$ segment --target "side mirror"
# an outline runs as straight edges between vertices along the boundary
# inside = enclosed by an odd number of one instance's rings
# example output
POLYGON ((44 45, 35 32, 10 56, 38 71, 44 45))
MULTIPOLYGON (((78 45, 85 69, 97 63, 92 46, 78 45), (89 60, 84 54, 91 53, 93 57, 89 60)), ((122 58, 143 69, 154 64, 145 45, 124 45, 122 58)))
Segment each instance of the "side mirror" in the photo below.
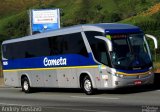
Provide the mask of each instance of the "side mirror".
POLYGON ((158 42, 156 38, 156 37, 153 36, 148 34, 145 34, 146 37, 150 38, 154 41, 155 49, 159 48, 158 47, 158 42))
POLYGON ((95 36, 95 38, 103 40, 107 43, 108 50, 111 51, 112 51, 112 44, 111 40, 110 40, 107 38, 103 36, 95 36))

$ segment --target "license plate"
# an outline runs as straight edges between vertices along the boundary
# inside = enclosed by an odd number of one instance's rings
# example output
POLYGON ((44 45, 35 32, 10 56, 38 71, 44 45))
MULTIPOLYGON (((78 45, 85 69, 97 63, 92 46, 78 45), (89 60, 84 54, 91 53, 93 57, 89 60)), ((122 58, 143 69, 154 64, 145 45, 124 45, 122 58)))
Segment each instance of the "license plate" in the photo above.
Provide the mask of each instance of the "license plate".
POLYGON ((142 81, 140 80, 134 81, 134 84, 137 85, 141 85, 142 83, 142 81))

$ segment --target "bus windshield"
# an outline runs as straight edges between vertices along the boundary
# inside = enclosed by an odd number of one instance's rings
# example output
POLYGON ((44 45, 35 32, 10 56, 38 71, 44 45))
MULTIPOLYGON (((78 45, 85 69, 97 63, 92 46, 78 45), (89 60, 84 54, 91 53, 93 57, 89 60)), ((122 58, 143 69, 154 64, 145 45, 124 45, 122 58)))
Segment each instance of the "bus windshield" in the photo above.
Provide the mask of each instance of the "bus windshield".
POLYGON ((111 58, 113 66, 117 69, 123 69, 127 70, 142 69, 152 66, 152 62, 148 46, 147 47, 147 43, 143 34, 132 34, 126 35, 127 34, 123 35, 111 35, 111 39, 113 46, 113 51, 111 53, 111 58))

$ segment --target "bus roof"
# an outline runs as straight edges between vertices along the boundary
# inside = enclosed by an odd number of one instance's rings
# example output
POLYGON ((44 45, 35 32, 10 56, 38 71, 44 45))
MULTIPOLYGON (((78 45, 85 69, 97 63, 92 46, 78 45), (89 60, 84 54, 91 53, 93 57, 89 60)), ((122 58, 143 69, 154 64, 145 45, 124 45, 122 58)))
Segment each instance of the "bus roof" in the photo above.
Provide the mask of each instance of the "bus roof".
POLYGON ((61 35, 73 33, 84 31, 95 31, 102 32, 107 34, 107 33, 111 34, 127 32, 129 33, 130 32, 141 32, 140 28, 136 26, 127 24, 115 23, 101 23, 97 24, 91 24, 77 25, 73 26, 60 29, 53 31, 42 33, 37 34, 29 36, 27 36, 20 38, 12 39, 4 41, 2 44, 12 43, 16 42, 29 40, 42 38, 54 36, 59 35, 61 35))

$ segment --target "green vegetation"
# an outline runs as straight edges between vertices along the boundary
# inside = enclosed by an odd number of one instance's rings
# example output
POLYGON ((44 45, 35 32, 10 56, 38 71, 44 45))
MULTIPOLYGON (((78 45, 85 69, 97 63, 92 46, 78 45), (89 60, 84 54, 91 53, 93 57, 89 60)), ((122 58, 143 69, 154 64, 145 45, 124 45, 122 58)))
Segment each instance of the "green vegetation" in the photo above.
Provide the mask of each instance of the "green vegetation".
MULTIPOLYGON (((25 36, 29 34, 29 22, 28 11, 29 9, 46 8, 60 8, 61 10, 61 26, 64 27, 73 25, 91 23, 112 22, 117 22, 133 24, 138 26, 142 28, 144 31, 146 33, 154 35, 159 39, 159 44, 160 42, 160 20, 159 22, 160 14, 160 7, 159 3, 160 4, 159 0, 2 0, 0 6, 0 37, 0 42, 7 39, 20 37, 25 36)), ((159 57, 160 51, 158 48, 157 53, 157 57, 156 61, 160 61, 159 57)), ((151 48, 153 47, 153 43, 151 43, 151 48)))
POLYGON ((3 75, 2 68, 1 64, 2 65, 0 62, 0 79, 3 75))
MULTIPOLYGON (((145 11, 151 7, 152 6, 158 3, 158 0, 106 0, 99 0, 101 1, 95 0, 44 0, 30 0, 32 1, 26 0, 3 0, 0 5, 0 35, 4 36, 5 38, 18 37, 28 35, 29 24, 28 19, 28 15, 27 13, 29 9, 42 8, 60 8, 61 10, 61 25, 62 27, 74 25, 79 24, 93 23, 108 22, 117 22, 135 16, 139 16, 139 14, 145 11), (23 26, 24 28, 21 27, 23 26)), ((151 18, 152 17, 145 17, 146 21, 141 23, 141 21, 135 23, 137 24, 138 26, 140 22, 142 27, 144 26, 145 22, 153 20, 149 18, 151 18)), ((134 19, 130 20, 128 20, 128 23, 133 24, 135 24, 134 19)), ((157 18, 155 17, 158 21, 158 16, 157 18)))
MULTIPOLYGON (((158 41, 159 44, 160 42, 160 20, 159 22, 160 14, 160 3, 157 4, 153 6, 149 9, 140 14, 129 18, 121 21, 123 23, 129 23, 129 24, 131 23, 137 26, 141 27, 141 28, 145 33, 153 35, 157 37, 158 41)), ((155 54, 155 51, 152 49, 154 49, 153 45, 154 46, 152 41, 149 41, 149 44, 151 48, 152 52, 153 55, 154 53, 154 58, 153 56, 154 61, 159 62, 160 62, 160 43, 158 46, 158 51, 157 49, 155 54)), ((160 66, 156 66, 158 65, 160 65, 156 63, 155 66, 158 68, 160 68, 160 66)))

